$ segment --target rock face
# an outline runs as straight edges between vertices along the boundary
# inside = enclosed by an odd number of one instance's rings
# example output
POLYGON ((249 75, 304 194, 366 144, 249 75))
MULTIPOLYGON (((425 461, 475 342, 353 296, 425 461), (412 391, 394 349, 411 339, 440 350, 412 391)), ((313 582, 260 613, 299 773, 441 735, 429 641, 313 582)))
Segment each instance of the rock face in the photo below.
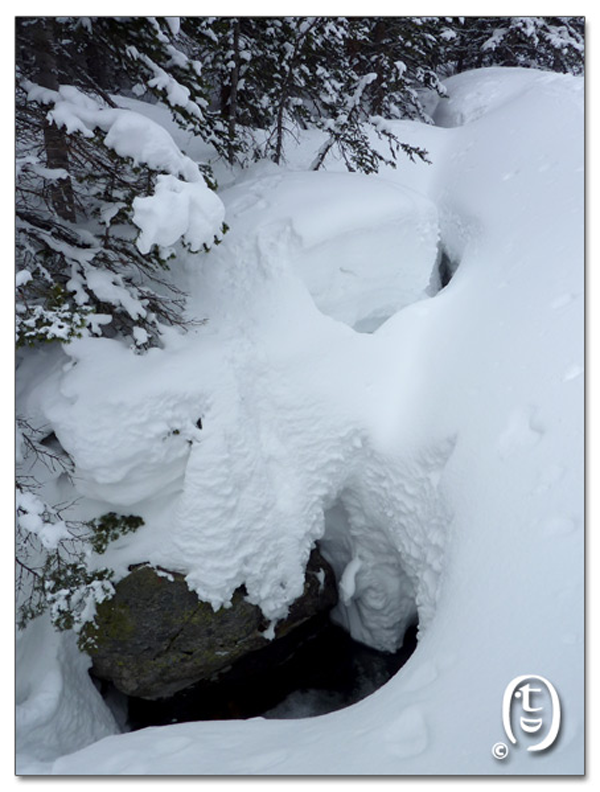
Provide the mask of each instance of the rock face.
POLYGON ((160 571, 144 565, 135 568, 116 585, 114 597, 98 604, 95 620, 85 625, 79 642, 93 659, 92 673, 98 678, 111 681, 122 693, 140 698, 154 699, 167 697, 202 680, 217 676, 231 667, 233 663, 271 645, 336 604, 337 592, 333 571, 317 550, 313 550, 307 565, 304 592, 292 605, 287 618, 277 623, 274 640, 270 641, 262 635, 268 625, 259 608, 245 600, 245 592, 242 587, 234 593, 231 607, 214 611, 210 604, 200 601, 195 593, 189 590, 182 575, 160 571))

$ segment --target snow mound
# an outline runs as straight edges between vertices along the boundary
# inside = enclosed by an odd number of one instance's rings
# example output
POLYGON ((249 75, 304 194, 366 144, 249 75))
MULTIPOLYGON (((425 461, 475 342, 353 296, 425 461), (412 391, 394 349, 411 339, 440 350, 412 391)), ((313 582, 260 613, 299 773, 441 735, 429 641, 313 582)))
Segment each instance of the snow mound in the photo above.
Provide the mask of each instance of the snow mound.
MULTIPOLYGON (((66 451, 77 461, 77 492, 123 508, 169 489, 182 474, 189 454, 189 441, 199 436, 196 424, 201 412, 201 402, 195 387, 186 397, 179 374, 170 387, 166 373, 177 358, 169 360, 163 352, 155 349, 142 358, 118 342, 106 339, 78 339, 68 346, 68 358, 62 353, 53 357, 44 383, 36 397, 23 404, 29 414, 40 412, 54 430, 66 451)), ((31 365, 33 369, 44 364, 39 359, 31 365)))
POLYGON ((276 224, 291 231, 290 254, 293 266, 322 312, 359 330, 373 330, 384 320, 403 307, 427 296, 437 256, 437 213, 434 204, 421 194, 395 183, 357 174, 318 172, 299 173, 281 171, 244 181, 220 194, 227 211, 228 221, 235 235, 255 236, 268 226, 276 224))
POLYGON ((518 67, 491 67, 465 72, 451 77, 444 82, 447 92, 447 98, 440 99, 433 114, 435 124, 442 127, 455 127, 469 124, 513 101, 523 94, 533 91, 547 90, 554 83, 563 86, 571 80, 576 84, 580 82, 580 78, 518 67))
POLYGON ((34 621, 25 633, 20 634, 16 646, 16 661, 19 671, 16 687, 16 733, 19 746, 19 763, 27 768, 26 772, 38 772, 38 763, 50 761, 63 754, 72 752, 120 731, 116 722, 91 681, 87 671, 92 662, 77 649, 74 633, 55 633, 46 617, 34 621))

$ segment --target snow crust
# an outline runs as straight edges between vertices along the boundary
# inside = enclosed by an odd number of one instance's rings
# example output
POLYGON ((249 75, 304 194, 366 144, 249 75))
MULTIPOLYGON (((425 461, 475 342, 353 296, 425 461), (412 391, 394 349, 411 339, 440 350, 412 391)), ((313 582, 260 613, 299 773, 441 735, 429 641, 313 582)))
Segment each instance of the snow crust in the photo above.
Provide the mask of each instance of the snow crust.
MULTIPOLYGON (((433 163, 365 179, 354 174, 304 174, 279 170, 253 174, 221 193, 232 231, 210 256, 181 261, 191 295, 188 312, 209 321, 191 334, 166 336, 164 348, 138 357, 117 341, 85 339, 25 362, 18 383, 26 411, 49 424, 76 464, 75 486, 89 512, 112 508, 142 515, 147 525, 117 542, 106 555, 119 574, 142 559, 186 574, 189 585, 218 608, 242 582, 270 619, 279 619, 302 588, 304 563, 317 539, 335 568, 342 596, 335 616, 357 639, 386 650, 397 646, 407 625, 419 615, 419 645, 403 671, 373 695, 344 710, 309 719, 190 723, 103 737, 112 728, 96 690, 84 689, 80 670, 75 688, 94 709, 77 732, 55 713, 84 711, 59 682, 24 668, 22 706, 36 709, 35 728, 21 730, 22 773, 95 774, 566 774, 583 770, 583 80, 527 70, 493 69, 454 76, 434 118, 444 129, 394 121, 400 135, 428 147, 433 163), (542 674, 554 683, 568 712, 556 747, 535 758, 519 745, 502 764, 490 752, 503 735, 500 712, 502 695, 511 678, 527 673, 542 674), (438 242, 460 266, 449 286, 430 298, 438 242), (373 334, 359 323, 389 317, 373 334), (44 690, 52 703, 37 705, 44 690)), ((23 640, 40 640, 35 624, 23 640)))

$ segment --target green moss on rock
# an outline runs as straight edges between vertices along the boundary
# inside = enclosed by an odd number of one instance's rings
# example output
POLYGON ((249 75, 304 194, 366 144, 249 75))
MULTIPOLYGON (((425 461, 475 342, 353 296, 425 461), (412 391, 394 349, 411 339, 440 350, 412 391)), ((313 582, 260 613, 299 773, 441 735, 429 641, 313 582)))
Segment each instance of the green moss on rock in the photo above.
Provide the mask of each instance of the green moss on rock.
MULTIPOLYGON (((119 690, 131 696, 151 699, 169 696, 201 680, 214 676, 242 657, 266 646, 269 642, 262 634, 267 625, 260 609, 246 600, 243 587, 234 592, 231 607, 214 610, 210 604, 202 601, 188 588, 183 575, 154 569, 146 564, 136 567, 116 585, 114 597, 98 605, 95 620, 84 627, 80 636, 80 645, 93 659, 93 674, 100 678, 111 680, 119 690)), ((292 605, 288 618, 277 625, 276 640, 317 614, 332 607, 337 599, 335 580, 331 568, 315 549, 309 561, 303 595, 292 605)))

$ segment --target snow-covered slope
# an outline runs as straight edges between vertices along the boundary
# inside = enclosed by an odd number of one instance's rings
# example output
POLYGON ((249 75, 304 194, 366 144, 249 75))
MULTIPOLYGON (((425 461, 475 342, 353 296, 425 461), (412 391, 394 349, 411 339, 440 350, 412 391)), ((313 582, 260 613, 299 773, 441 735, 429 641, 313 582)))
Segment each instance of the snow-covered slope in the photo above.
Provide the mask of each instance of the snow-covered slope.
MULTIPOLYGON (((401 672, 375 694, 347 709, 316 718, 184 724, 107 737, 55 760, 28 741, 21 772, 86 773, 323 774, 581 773, 583 754, 583 80, 522 70, 493 69, 456 76, 449 82, 451 101, 435 114, 445 130, 396 121, 399 134, 430 148, 432 165, 407 166, 368 179, 354 174, 303 174, 279 170, 253 174, 222 193, 232 230, 221 246, 200 262, 185 263, 192 313, 209 321, 190 334, 167 339, 166 347, 139 358, 116 342, 85 339, 30 363, 19 379, 29 412, 45 417, 77 464, 77 486, 91 515, 109 506, 141 514, 147 526, 115 543, 108 559, 121 574, 134 561, 146 560, 187 573, 189 585, 218 606, 242 583, 269 617, 278 618, 302 588, 302 570, 313 542, 320 537, 342 583, 337 617, 358 639, 388 650, 396 646, 416 610, 420 623, 419 647, 401 672), (558 689, 566 713, 557 745, 536 757, 518 744, 502 762, 490 750, 504 735, 500 711, 505 686, 520 674, 542 674, 558 689), (448 287, 427 297, 439 239, 445 252, 460 266, 448 287), (371 334, 357 331, 362 321, 392 316, 371 334)), ((60 727, 52 706, 38 705, 37 733, 60 727)))

